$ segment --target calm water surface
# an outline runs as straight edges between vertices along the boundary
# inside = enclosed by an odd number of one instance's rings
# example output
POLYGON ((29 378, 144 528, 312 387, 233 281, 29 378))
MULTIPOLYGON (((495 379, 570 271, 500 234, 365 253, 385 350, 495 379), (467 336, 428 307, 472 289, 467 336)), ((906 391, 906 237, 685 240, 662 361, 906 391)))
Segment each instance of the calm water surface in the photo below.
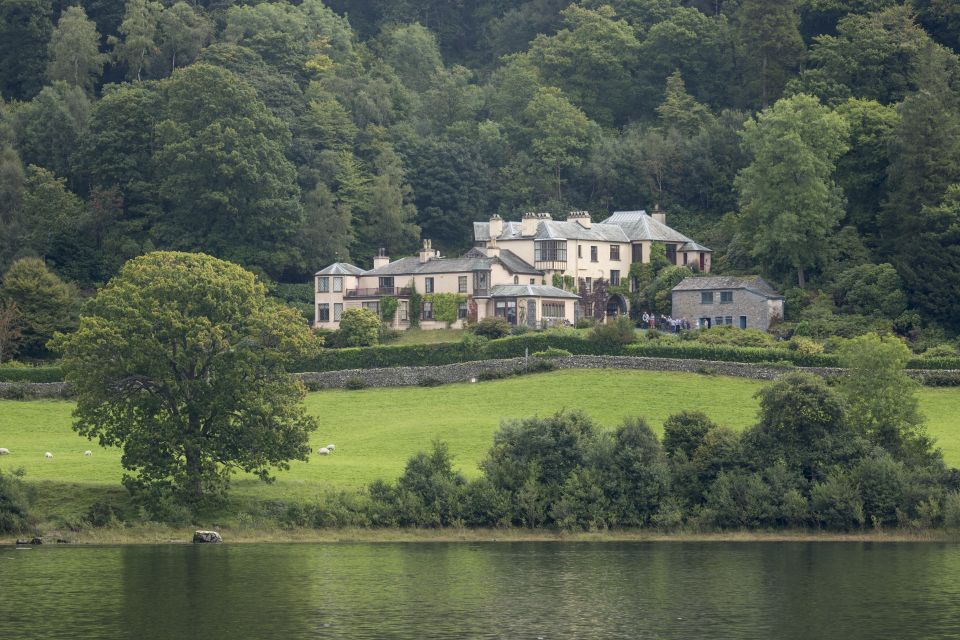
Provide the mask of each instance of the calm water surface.
POLYGON ((372 544, 101 547, 46 547, 23 551, 0 547, 0 639, 259 639, 266 640, 400 638, 844 638, 960 638, 960 544, 854 543, 592 543, 372 544))

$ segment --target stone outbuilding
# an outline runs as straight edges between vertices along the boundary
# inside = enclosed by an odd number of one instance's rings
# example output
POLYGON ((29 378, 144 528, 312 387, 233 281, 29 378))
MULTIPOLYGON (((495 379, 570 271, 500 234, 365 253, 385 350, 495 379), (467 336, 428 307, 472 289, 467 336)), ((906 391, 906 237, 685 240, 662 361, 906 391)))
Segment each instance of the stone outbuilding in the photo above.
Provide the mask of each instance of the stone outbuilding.
POLYGON ((672 317, 687 319, 691 326, 702 328, 730 325, 744 329, 749 328, 767 330, 774 320, 782 319, 784 314, 784 297, 763 279, 757 276, 741 277, 727 276, 688 277, 672 289, 672 317))

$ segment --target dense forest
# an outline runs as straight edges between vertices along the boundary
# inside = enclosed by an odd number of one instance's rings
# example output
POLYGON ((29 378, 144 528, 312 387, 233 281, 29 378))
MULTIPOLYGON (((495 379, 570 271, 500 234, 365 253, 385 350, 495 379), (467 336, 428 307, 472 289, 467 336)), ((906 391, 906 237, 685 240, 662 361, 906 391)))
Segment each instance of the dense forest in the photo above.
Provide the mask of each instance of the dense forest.
MULTIPOLYGON (((316 0, 265 2, 141 0, 0 0, 0 273, 22 257, 39 257, 70 286, 89 291, 112 277, 126 260, 155 249, 202 251, 237 262, 276 283, 297 283, 335 259, 366 265, 379 245, 395 257, 414 250, 422 236, 449 254, 470 246, 471 222, 496 213, 515 220, 522 211, 590 210, 596 220, 615 210, 662 206, 671 225, 716 250, 716 272, 762 274, 788 291, 788 319, 833 318, 823 331, 882 324, 902 335, 942 340, 960 329, 960 3, 947 0, 587 0, 316 0)), ((3 288, 28 286, 15 276, 3 288)))

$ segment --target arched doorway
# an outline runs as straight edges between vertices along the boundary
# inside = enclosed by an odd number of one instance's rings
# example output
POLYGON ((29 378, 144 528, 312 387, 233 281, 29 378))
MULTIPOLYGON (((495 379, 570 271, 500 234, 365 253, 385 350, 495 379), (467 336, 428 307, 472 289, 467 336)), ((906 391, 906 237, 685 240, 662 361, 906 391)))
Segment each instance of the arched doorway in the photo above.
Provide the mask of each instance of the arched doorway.
POLYGON ((628 311, 628 305, 624 296, 620 294, 613 294, 608 299, 606 305, 606 316, 609 318, 613 318, 622 315, 626 315, 628 311))

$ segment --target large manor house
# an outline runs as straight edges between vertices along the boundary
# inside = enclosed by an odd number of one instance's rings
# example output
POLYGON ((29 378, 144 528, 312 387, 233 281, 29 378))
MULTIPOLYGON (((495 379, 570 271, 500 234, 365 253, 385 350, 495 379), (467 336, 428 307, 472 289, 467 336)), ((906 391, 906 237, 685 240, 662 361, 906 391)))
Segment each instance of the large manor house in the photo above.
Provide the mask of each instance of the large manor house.
MULTIPOLYGON (((637 285, 629 277, 631 263, 649 263, 655 242, 665 245, 667 261, 709 274, 712 251, 667 225, 665 214, 656 207, 650 215, 645 211, 618 211, 602 222, 593 223, 588 212, 571 212, 564 221, 553 219, 549 213, 525 213, 519 222, 506 221, 496 214, 487 221, 473 223, 474 247, 461 257, 441 257, 427 239, 418 255, 391 260, 383 249, 373 260, 373 268, 366 270, 347 263, 334 263, 315 275, 315 328, 337 329, 344 310, 364 307, 378 312, 381 300, 389 295, 398 301, 392 324, 397 330, 410 327, 410 296, 415 292, 422 296, 420 326, 426 330, 448 326, 434 318, 430 294, 451 293, 463 296, 454 327, 491 316, 503 316, 509 323, 539 327, 574 323, 579 317, 581 299, 577 292, 592 292, 594 284, 602 280, 614 288, 626 284, 632 292, 637 285)), ((611 317, 629 311, 626 297, 615 292, 606 299, 606 314, 611 317)), ((701 325, 716 322, 738 324, 736 320, 707 311, 703 318, 693 317, 691 321, 701 325)))

